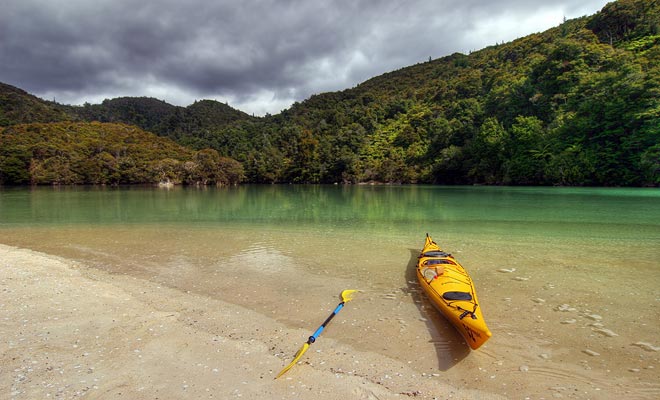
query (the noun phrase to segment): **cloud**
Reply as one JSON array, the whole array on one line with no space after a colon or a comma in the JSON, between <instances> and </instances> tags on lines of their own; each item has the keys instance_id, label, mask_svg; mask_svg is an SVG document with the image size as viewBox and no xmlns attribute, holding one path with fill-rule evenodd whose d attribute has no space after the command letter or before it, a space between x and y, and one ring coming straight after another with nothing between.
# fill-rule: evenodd
<instances>
[{"instance_id":1,"label":"cloud","mask_svg":"<svg viewBox=\"0 0 660 400\"><path fill-rule=\"evenodd\" d=\"M0 18L0 81L18 86L42 97L65 103L78 104L122 96L152 96L179 105L188 105L196 99L209 98L225 101L234 107L258 115L277 112L316 93L345 89L382 73L455 52L467 52L543 30L561 23L564 16L571 18L594 13L607 4L606 0L562 0L549 3L544 0L420 0L405 2L362 0L328 2L319 0L246 0L242 1L172 0L5 0Z\"/></svg>"}]
</instances>

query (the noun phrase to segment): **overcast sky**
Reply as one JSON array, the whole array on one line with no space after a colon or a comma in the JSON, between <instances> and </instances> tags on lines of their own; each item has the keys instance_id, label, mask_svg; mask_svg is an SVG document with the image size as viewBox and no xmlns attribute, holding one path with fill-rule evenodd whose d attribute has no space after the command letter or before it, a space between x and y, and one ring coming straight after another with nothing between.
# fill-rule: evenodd
<instances>
[{"instance_id":1,"label":"overcast sky","mask_svg":"<svg viewBox=\"0 0 660 400\"><path fill-rule=\"evenodd\" d=\"M499 42L508 41L559 25L565 17L569 19L594 14L607 4L608 0L334 0L0 0L0 82L14 85L40 97L66 104L99 103L104 99L125 96L143 96L154 97L176 105L187 106L196 100L214 99L254 115L274 114L316 93L346 89L377 75L456 52L468 53Z\"/></svg>"}]
</instances>

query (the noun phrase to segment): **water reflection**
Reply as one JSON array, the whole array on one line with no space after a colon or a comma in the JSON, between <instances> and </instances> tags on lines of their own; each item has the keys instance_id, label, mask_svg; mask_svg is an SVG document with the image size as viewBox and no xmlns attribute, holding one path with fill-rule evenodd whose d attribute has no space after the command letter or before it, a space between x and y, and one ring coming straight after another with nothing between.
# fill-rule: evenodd
<instances>
[{"instance_id":1,"label":"water reflection","mask_svg":"<svg viewBox=\"0 0 660 400\"><path fill-rule=\"evenodd\" d=\"M107 188L101 187L73 187L0 190L0 225L85 224L131 224L156 223L222 225L283 226L322 231L341 229L367 230L371 232L415 234L431 229L456 234L487 232L493 234L525 236L541 234L547 237L587 235L604 238L636 238L640 236L653 241L660 238L660 190L647 189L522 188L407 186L347 186L248 185L231 188L175 188L167 190L149 187Z\"/></svg>"}]
</instances>

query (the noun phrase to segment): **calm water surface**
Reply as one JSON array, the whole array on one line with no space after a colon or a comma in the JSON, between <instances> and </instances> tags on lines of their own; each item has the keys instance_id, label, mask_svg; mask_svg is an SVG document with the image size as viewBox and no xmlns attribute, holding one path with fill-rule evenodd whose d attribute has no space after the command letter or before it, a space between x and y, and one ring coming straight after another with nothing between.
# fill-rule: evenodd
<instances>
[{"instance_id":1,"label":"calm water surface","mask_svg":"<svg viewBox=\"0 0 660 400\"><path fill-rule=\"evenodd\" d=\"M480 381L481 388L502 394L502 385L515 385L501 374L522 371L546 376L561 387L573 385L583 390L601 390L641 398L660 396L659 374L660 284L660 189L543 188L401 186L245 186L224 189L92 188L0 189L0 242L71 258L114 273L124 273L240 304L268 315L289 325L308 329L317 323L319 306L332 308L340 291L351 286L364 290L361 302L353 302L351 329L326 333L363 349L405 361L417 353L415 363L421 372L442 370L459 378L469 368L500 378ZM426 231L443 247L454 254L471 273L494 338L471 358L455 332L429 308L415 281L413 266ZM390 339L403 334L413 338L404 345Z\"/></svg>"},{"instance_id":2,"label":"calm water surface","mask_svg":"<svg viewBox=\"0 0 660 400\"><path fill-rule=\"evenodd\" d=\"M149 188L62 188L8 189L0 190L0 227L60 225L177 224L184 228L189 225L266 227L325 231L329 228L381 234L418 235L420 227L458 233L487 231L504 235L522 235L568 237L579 231L590 237L640 240L657 240L660 223L660 189L536 188L401 186L242 186L228 189L194 189L176 188L172 190Z\"/></svg>"}]
</instances>

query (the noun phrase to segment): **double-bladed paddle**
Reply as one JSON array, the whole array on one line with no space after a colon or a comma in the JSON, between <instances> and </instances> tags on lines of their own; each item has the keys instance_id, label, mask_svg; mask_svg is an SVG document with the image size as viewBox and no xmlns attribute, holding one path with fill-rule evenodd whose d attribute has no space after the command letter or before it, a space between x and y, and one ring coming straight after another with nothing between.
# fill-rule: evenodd
<instances>
[{"instance_id":1,"label":"double-bladed paddle","mask_svg":"<svg viewBox=\"0 0 660 400\"><path fill-rule=\"evenodd\" d=\"M309 337L306 343L298 350L290 364L285 367L275 378L276 379L280 377L295 365L295 364L302 356L308 349L311 344L315 342L318 337L322 332L327 325L340 310L344 307L345 303L352 300L352 294L358 290L344 290L341 294L342 301L338 305L333 312L313 334L313 335Z\"/></svg>"}]
</instances>

